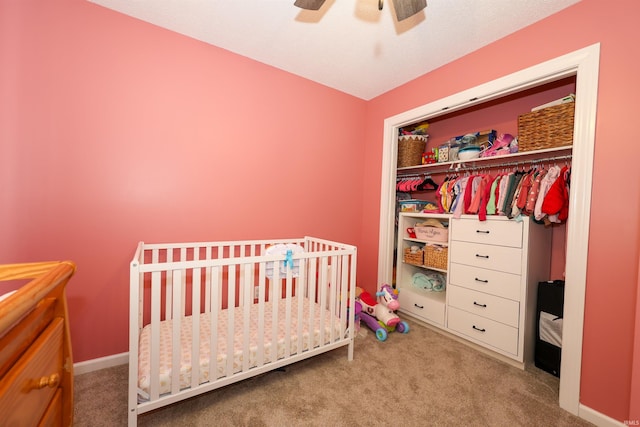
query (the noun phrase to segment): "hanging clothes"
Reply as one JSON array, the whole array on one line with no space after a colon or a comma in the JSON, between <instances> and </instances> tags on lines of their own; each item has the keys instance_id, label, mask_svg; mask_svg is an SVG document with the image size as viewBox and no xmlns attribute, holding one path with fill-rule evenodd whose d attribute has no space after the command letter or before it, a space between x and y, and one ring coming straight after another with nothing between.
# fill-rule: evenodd
<instances>
[{"instance_id":1,"label":"hanging clothes","mask_svg":"<svg viewBox=\"0 0 640 427\"><path fill-rule=\"evenodd\" d=\"M541 208L542 213L549 215L549 219L554 218L558 220L553 222L563 222L568 218L569 198L570 167L566 166L562 168L558 177L552 185L542 203Z\"/></svg>"},{"instance_id":2,"label":"hanging clothes","mask_svg":"<svg viewBox=\"0 0 640 427\"><path fill-rule=\"evenodd\" d=\"M539 222L543 221L546 215L546 214L542 212L542 205L545 197L552 185L560 174L561 169L556 165L550 167L547 173L541 182L539 192L534 209L534 219Z\"/></svg>"},{"instance_id":3,"label":"hanging clothes","mask_svg":"<svg viewBox=\"0 0 640 427\"><path fill-rule=\"evenodd\" d=\"M555 164L547 169L536 166L528 170L501 171L496 173L482 173L460 176L447 176L441 184L436 187L431 183L435 192L435 200L433 212L452 214L454 218L459 218L463 215L478 215L479 221L485 221L489 215L500 215L520 222L524 216L530 216L535 222L548 224L564 222L568 216L570 165L561 168ZM399 182L398 187L413 189L416 185L414 180L410 184ZM425 188L426 179L421 179L417 186L418 190Z\"/></svg>"}]
</instances>

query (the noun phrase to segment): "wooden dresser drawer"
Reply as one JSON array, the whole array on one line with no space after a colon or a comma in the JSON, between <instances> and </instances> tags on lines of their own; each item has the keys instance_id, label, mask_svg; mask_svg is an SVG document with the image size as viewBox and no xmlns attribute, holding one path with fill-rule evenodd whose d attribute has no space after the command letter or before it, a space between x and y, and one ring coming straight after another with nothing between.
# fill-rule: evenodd
<instances>
[{"instance_id":1,"label":"wooden dresser drawer","mask_svg":"<svg viewBox=\"0 0 640 427\"><path fill-rule=\"evenodd\" d=\"M484 268L515 274L520 274L522 267L522 249L510 247L496 246L458 241L454 241L450 248L449 255L451 262Z\"/></svg>"},{"instance_id":2,"label":"wooden dresser drawer","mask_svg":"<svg viewBox=\"0 0 640 427\"><path fill-rule=\"evenodd\" d=\"M449 280L451 284L499 296L513 300L519 301L521 297L521 275L491 270L462 264L450 263Z\"/></svg>"},{"instance_id":3,"label":"wooden dresser drawer","mask_svg":"<svg viewBox=\"0 0 640 427\"><path fill-rule=\"evenodd\" d=\"M59 387L56 392L54 397L50 403L49 406L44 414L38 427L55 427L64 425L63 418L62 410L63 400L62 395L62 391Z\"/></svg>"},{"instance_id":4,"label":"wooden dresser drawer","mask_svg":"<svg viewBox=\"0 0 640 427\"><path fill-rule=\"evenodd\" d=\"M455 220L451 230L451 240L472 242L475 243L483 243L500 246L505 246L518 248L522 248L523 227L523 223L514 221L480 221L473 219L463 219Z\"/></svg>"},{"instance_id":5,"label":"wooden dresser drawer","mask_svg":"<svg viewBox=\"0 0 640 427\"><path fill-rule=\"evenodd\" d=\"M62 413L59 408L50 408L49 404L58 390L60 381L62 377L64 320L60 318L55 318L0 382L0 414L7 414L3 421L4 425L14 426L33 426L38 425L46 411L50 413ZM60 399L54 401L60 403Z\"/></svg>"},{"instance_id":6,"label":"wooden dresser drawer","mask_svg":"<svg viewBox=\"0 0 640 427\"><path fill-rule=\"evenodd\" d=\"M448 307L448 328L468 338L512 355L517 356L518 342L518 329L453 307Z\"/></svg>"},{"instance_id":7,"label":"wooden dresser drawer","mask_svg":"<svg viewBox=\"0 0 640 427\"><path fill-rule=\"evenodd\" d=\"M452 285L447 288L449 306L451 306L509 325L517 328L519 323L519 303L516 301Z\"/></svg>"},{"instance_id":8,"label":"wooden dresser drawer","mask_svg":"<svg viewBox=\"0 0 640 427\"><path fill-rule=\"evenodd\" d=\"M442 293L434 293L434 297L419 294L407 288L403 288L399 295L400 311L405 312L439 325L444 326L445 322L445 308L446 304L444 294Z\"/></svg>"}]
</instances>

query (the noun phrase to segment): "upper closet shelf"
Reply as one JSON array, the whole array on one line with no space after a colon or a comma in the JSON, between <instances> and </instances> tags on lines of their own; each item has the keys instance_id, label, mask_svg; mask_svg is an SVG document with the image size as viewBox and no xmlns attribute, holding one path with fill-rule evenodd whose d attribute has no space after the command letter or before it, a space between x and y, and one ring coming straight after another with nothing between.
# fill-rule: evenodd
<instances>
[{"instance_id":1,"label":"upper closet shelf","mask_svg":"<svg viewBox=\"0 0 640 427\"><path fill-rule=\"evenodd\" d=\"M503 163L508 162L515 164L519 162L528 163L539 161L556 160L552 154L561 153L570 153L572 149L571 145L538 150L521 152L508 155L482 158L478 158L467 160L461 160L449 162L444 162L397 168L398 175L406 175L411 173L424 172L436 172L434 171L444 172L448 170L458 170L463 167L470 165L478 167L484 166L488 167L495 166L501 166ZM565 155L561 158L570 158Z\"/></svg>"}]
</instances>

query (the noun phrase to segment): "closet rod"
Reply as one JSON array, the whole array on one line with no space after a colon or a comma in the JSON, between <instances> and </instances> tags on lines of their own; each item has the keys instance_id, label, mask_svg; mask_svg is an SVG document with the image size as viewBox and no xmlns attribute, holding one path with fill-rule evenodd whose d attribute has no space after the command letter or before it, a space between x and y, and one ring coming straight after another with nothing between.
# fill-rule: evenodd
<instances>
[{"instance_id":1,"label":"closet rod","mask_svg":"<svg viewBox=\"0 0 640 427\"><path fill-rule=\"evenodd\" d=\"M521 160L509 162L504 162L492 164L485 164L477 166L476 165L470 166L460 167L454 168L452 163L449 169L457 172L466 171L472 171L491 168L503 168L508 167L519 166L525 164L535 164L552 162L560 160L567 160L572 158L571 154L560 156Z\"/></svg>"},{"instance_id":2,"label":"closet rod","mask_svg":"<svg viewBox=\"0 0 640 427\"><path fill-rule=\"evenodd\" d=\"M463 162L457 162L444 164L440 165L434 164L427 166L431 169L427 172L406 174L397 175L396 180L398 181L404 179L416 177L425 177L425 178L438 171L437 173L444 173L453 171L457 172L472 171L493 168L501 168L515 166L519 166L525 164L534 164L550 162L561 160L567 160L572 158L571 154L560 156L521 160L509 162L490 163L486 163L478 166L474 164L473 166L460 166L464 164L474 163L474 160L470 160Z\"/></svg>"}]
</instances>

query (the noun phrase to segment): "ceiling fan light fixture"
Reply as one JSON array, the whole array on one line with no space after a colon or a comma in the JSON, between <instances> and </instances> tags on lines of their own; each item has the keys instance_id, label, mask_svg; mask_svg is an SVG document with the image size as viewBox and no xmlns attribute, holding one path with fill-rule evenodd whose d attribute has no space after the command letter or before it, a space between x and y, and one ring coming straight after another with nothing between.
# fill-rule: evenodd
<instances>
[{"instance_id":1,"label":"ceiling fan light fixture","mask_svg":"<svg viewBox=\"0 0 640 427\"><path fill-rule=\"evenodd\" d=\"M427 0L393 0L396 16L398 21L401 21L410 17L418 13L427 7ZM320 9L326 0L295 0L294 5L302 9L315 11ZM378 9L382 11L384 2L383 0L378 0Z\"/></svg>"},{"instance_id":2,"label":"ceiling fan light fixture","mask_svg":"<svg viewBox=\"0 0 640 427\"><path fill-rule=\"evenodd\" d=\"M326 0L296 0L294 4L296 6L303 9L308 10L317 10L324 4Z\"/></svg>"},{"instance_id":3,"label":"ceiling fan light fixture","mask_svg":"<svg viewBox=\"0 0 640 427\"><path fill-rule=\"evenodd\" d=\"M398 21L401 21L414 15L426 8L427 4L426 0L393 0L396 16Z\"/></svg>"}]
</instances>

